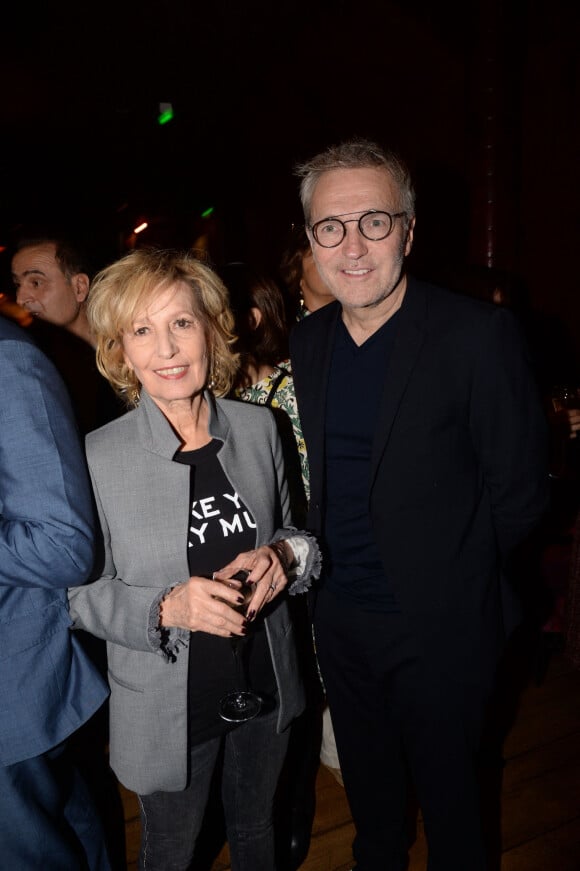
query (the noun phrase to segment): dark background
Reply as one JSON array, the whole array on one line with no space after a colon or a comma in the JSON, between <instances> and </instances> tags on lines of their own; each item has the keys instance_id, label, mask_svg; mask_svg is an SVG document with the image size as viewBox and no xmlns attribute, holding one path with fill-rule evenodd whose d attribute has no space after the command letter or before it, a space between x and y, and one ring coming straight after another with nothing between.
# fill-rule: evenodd
<instances>
[{"instance_id":1,"label":"dark background","mask_svg":"<svg viewBox=\"0 0 580 871\"><path fill-rule=\"evenodd\" d=\"M133 227L143 218L151 224L138 243L189 245L206 236L216 259L251 259L276 269L289 224L301 220L293 165L328 144L351 135L366 135L400 151L412 168L417 188L417 230L411 268L421 275L471 290L491 267L520 278L535 309L549 320L560 320L575 347L580 347L579 284L576 253L580 243L579 99L580 95L578 4L560 0L548 3L481 0L469 3L390 0L300 0L282 5L254 0L243 2L120 2L21 4L2 9L0 66L0 246L7 246L20 223L48 219L84 230L103 264L128 248ZM157 123L160 102L172 102L175 118L162 128ZM1 291L10 292L4 251ZM214 209L211 219L200 217L209 206Z\"/></svg>"}]
</instances>

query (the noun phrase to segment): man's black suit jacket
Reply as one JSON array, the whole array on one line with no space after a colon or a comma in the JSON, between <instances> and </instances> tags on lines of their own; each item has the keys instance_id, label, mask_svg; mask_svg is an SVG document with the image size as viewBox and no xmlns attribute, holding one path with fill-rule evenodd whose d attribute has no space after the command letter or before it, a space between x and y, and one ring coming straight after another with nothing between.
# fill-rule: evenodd
<instances>
[{"instance_id":1,"label":"man's black suit jacket","mask_svg":"<svg viewBox=\"0 0 580 871\"><path fill-rule=\"evenodd\" d=\"M523 336L513 315L506 310L409 278L397 325L395 342L385 379L378 375L372 399L379 404L368 486L370 517L385 571L428 656L434 657L461 681L484 677L497 661L506 635L516 623L516 602L503 569L509 554L531 533L547 507L548 493L545 419L533 378ZM325 400L334 335L342 307L336 301L301 321L291 335L291 359L299 410L310 467L311 497L308 526L317 536L323 532ZM344 414L349 414L349 395L344 395Z\"/></svg>"}]
</instances>

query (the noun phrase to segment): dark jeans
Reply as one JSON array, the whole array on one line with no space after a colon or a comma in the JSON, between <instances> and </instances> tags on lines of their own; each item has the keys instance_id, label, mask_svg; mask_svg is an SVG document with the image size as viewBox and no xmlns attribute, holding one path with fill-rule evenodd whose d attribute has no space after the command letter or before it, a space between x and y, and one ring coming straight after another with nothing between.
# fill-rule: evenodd
<instances>
[{"instance_id":1,"label":"dark jeans","mask_svg":"<svg viewBox=\"0 0 580 871\"><path fill-rule=\"evenodd\" d=\"M476 759L481 733L486 689L478 683L459 685L420 652L403 614L367 613L322 591L317 599L314 621L318 655L332 717L343 778L356 829L353 851L358 871L402 871L406 868L409 837L407 783L410 772L423 816L429 852L428 871L484 871L485 855L481 830Z\"/></svg>"},{"instance_id":2,"label":"dark jeans","mask_svg":"<svg viewBox=\"0 0 580 871\"><path fill-rule=\"evenodd\" d=\"M0 867L8 869L41 869L49 871L109 871L110 866L105 847L103 830L85 784L73 763L64 743L42 755L0 768Z\"/></svg>"},{"instance_id":3,"label":"dark jeans","mask_svg":"<svg viewBox=\"0 0 580 871\"><path fill-rule=\"evenodd\" d=\"M187 871L191 864L208 799L214 769L223 744L222 796L232 868L236 871L274 871L273 801L288 742L289 729L282 735L276 734L277 709L238 727L223 738L216 738L192 748L190 754L190 784L185 790L177 792L159 792L140 796L142 834L139 867L143 871Z\"/></svg>"}]
</instances>

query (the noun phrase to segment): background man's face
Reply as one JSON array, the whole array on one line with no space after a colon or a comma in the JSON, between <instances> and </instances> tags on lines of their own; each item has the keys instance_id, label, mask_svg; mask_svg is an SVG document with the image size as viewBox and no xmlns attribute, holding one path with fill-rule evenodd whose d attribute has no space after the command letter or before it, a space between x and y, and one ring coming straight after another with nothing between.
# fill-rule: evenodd
<instances>
[{"instance_id":1,"label":"background man's face","mask_svg":"<svg viewBox=\"0 0 580 871\"><path fill-rule=\"evenodd\" d=\"M35 316L59 326L67 326L77 317L80 306L86 295L86 291L80 288L75 276L69 279L64 275L56 258L56 247L54 243L46 243L24 248L16 253L12 260L12 276L17 292L17 303Z\"/></svg>"}]
</instances>

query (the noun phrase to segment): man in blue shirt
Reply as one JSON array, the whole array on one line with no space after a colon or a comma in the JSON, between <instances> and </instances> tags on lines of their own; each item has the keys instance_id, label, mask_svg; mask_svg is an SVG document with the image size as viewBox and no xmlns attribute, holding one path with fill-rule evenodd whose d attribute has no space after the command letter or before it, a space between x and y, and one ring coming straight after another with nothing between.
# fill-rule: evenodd
<instances>
[{"instance_id":1,"label":"man in blue shirt","mask_svg":"<svg viewBox=\"0 0 580 871\"><path fill-rule=\"evenodd\" d=\"M8 870L41 868L45 871L107 870L109 866L102 830L83 783L67 753L67 740L106 700L109 690L70 629L66 590L87 580L93 562L93 517L91 495L81 443L66 389L52 364L19 326L0 316L0 622L2 645L0 660L0 864Z\"/></svg>"}]
</instances>

